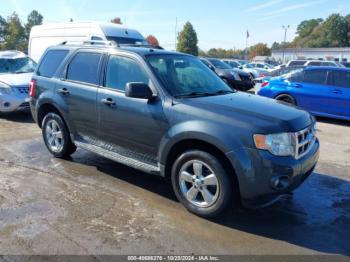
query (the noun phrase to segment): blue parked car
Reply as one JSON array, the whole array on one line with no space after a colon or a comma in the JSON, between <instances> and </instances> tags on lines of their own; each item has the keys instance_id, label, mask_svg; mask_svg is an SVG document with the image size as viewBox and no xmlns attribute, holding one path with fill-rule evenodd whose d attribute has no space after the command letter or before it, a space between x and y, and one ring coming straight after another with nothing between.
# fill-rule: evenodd
<instances>
[{"instance_id":1,"label":"blue parked car","mask_svg":"<svg viewBox=\"0 0 350 262\"><path fill-rule=\"evenodd\" d=\"M306 110L315 115L320 116L329 117L346 120L350 120L350 69L346 68L328 67L306 67L306 68L298 70L286 75L279 77L270 79L269 81L262 84L258 95L272 98L291 104L296 105Z\"/></svg>"}]
</instances>

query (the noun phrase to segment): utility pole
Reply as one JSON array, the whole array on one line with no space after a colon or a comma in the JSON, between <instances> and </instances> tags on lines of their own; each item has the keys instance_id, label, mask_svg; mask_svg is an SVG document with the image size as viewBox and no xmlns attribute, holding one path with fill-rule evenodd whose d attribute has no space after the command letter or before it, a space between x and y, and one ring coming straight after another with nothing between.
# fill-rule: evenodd
<instances>
[{"instance_id":1,"label":"utility pole","mask_svg":"<svg viewBox=\"0 0 350 262\"><path fill-rule=\"evenodd\" d=\"M176 16L175 29L175 50L174 48L175 52L177 49L177 29L178 19Z\"/></svg>"},{"instance_id":2,"label":"utility pole","mask_svg":"<svg viewBox=\"0 0 350 262\"><path fill-rule=\"evenodd\" d=\"M284 35L283 48L283 56L282 60L284 64L285 62L285 56L286 44L287 32L290 27L290 25L286 26L283 25L282 27L284 31Z\"/></svg>"}]
</instances>

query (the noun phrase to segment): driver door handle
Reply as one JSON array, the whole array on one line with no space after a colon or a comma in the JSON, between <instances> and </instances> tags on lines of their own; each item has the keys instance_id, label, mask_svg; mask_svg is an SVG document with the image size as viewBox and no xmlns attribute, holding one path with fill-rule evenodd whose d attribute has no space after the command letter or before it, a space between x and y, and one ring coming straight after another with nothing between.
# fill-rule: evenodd
<instances>
[{"instance_id":1,"label":"driver door handle","mask_svg":"<svg viewBox=\"0 0 350 262\"><path fill-rule=\"evenodd\" d=\"M344 92L340 91L342 90L336 89L332 91L332 93L337 94L341 94Z\"/></svg>"},{"instance_id":2,"label":"driver door handle","mask_svg":"<svg viewBox=\"0 0 350 262\"><path fill-rule=\"evenodd\" d=\"M106 105L112 107L116 107L116 103L112 100L114 99L108 98L103 98L105 99L101 99L101 102Z\"/></svg>"}]
</instances>

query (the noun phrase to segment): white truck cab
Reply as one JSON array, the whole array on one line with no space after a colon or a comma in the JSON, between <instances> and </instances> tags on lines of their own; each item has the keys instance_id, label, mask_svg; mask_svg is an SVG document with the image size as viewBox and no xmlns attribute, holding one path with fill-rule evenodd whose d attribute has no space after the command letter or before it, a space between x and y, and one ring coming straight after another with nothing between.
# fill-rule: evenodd
<instances>
[{"instance_id":1,"label":"white truck cab","mask_svg":"<svg viewBox=\"0 0 350 262\"><path fill-rule=\"evenodd\" d=\"M28 52L29 56L35 61L38 62L45 51L48 47L59 44L66 41L89 41L87 40L115 41L119 44L146 44L147 42L143 36L137 30L128 28L124 26L111 23L85 22L67 22L65 23L56 23L34 26L31 31L29 41Z\"/></svg>"}]
</instances>

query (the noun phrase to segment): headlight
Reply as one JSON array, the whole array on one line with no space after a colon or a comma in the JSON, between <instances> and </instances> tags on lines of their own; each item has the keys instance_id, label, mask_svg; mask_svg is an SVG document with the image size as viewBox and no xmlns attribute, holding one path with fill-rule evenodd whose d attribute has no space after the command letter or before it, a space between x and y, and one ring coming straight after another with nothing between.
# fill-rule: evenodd
<instances>
[{"instance_id":1,"label":"headlight","mask_svg":"<svg viewBox=\"0 0 350 262\"><path fill-rule=\"evenodd\" d=\"M294 138L292 133L278 133L280 134L258 135L259 134L254 135L254 140L256 148L263 150L267 150L273 154L273 155L280 156L293 156L295 155L294 144Z\"/></svg>"},{"instance_id":2,"label":"headlight","mask_svg":"<svg viewBox=\"0 0 350 262\"><path fill-rule=\"evenodd\" d=\"M241 79L238 73L234 72L231 72L231 74L234 78L236 81L241 81Z\"/></svg>"},{"instance_id":3,"label":"headlight","mask_svg":"<svg viewBox=\"0 0 350 262\"><path fill-rule=\"evenodd\" d=\"M0 82L0 94L8 94L12 92L10 91L12 91L10 86L2 82Z\"/></svg>"}]
</instances>

